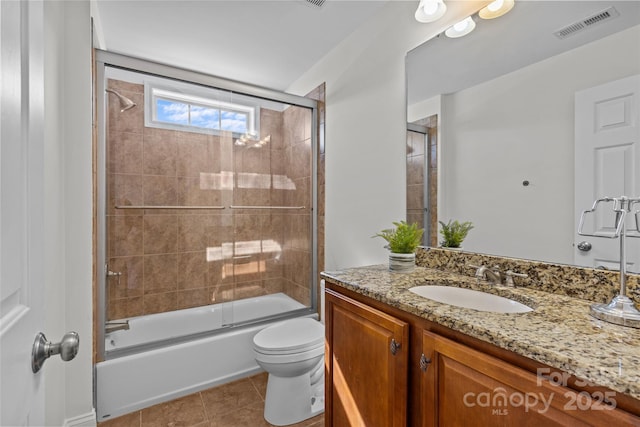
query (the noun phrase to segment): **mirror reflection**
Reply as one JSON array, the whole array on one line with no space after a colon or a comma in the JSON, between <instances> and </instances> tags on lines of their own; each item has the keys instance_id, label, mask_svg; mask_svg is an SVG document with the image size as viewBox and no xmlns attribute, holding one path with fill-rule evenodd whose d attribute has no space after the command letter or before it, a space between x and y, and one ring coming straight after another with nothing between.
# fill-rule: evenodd
<instances>
[{"instance_id":1,"label":"mirror reflection","mask_svg":"<svg viewBox=\"0 0 640 427\"><path fill-rule=\"evenodd\" d=\"M619 245L614 239L578 236L577 226L580 215L598 197L640 196L640 139L638 103L640 95L640 1L583 1L562 2L516 1L515 8L500 18L484 20L475 15L476 29L467 36L453 39L440 34L407 54L407 107L408 129L425 131L419 141L408 131L408 219L418 219L417 203L424 215L423 224L431 226L430 246L438 243L437 220L473 221L474 227L463 243L463 250L551 262L618 269ZM411 160L416 152L422 152L424 191L420 197L411 195ZM628 271L640 271L640 239L627 239ZM601 212L598 226L606 228L616 222L613 212ZM593 248L588 251L579 250L577 246Z\"/></svg>"}]
</instances>

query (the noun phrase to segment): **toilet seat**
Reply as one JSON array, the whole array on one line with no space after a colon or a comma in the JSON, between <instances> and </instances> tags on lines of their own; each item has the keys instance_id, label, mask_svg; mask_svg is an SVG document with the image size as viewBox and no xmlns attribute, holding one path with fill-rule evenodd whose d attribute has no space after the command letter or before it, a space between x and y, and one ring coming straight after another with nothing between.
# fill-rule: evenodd
<instances>
[{"instance_id":1,"label":"toilet seat","mask_svg":"<svg viewBox=\"0 0 640 427\"><path fill-rule=\"evenodd\" d=\"M324 354L324 345L320 345L312 348L301 351L288 353L278 353L274 352L268 353L264 353L256 349L254 349L256 360L266 363L279 364L288 364L308 360Z\"/></svg>"},{"instance_id":2,"label":"toilet seat","mask_svg":"<svg viewBox=\"0 0 640 427\"><path fill-rule=\"evenodd\" d=\"M255 351L267 355L285 355L305 352L324 347L324 326L319 322L310 318L300 318L298 319L291 319L266 328L256 334L253 340Z\"/></svg>"}]
</instances>

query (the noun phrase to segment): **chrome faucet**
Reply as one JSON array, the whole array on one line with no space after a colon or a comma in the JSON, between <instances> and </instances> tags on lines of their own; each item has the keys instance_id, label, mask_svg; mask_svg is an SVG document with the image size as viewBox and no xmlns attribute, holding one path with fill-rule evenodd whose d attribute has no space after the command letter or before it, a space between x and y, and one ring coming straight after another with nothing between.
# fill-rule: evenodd
<instances>
[{"instance_id":1,"label":"chrome faucet","mask_svg":"<svg viewBox=\"0 0 640 427\"><path fill-rule=\"evenodd\" d=\"M513 279L514 276L517 277L525 278L530 277L526 274L513 272L512 270L507 270L505 273L505 285L511 287L516 287L515 283Z\"/></svg>"},{"instance_id":2,"label":"chrome faucet","mask_svg":"<svg viewBox=\"0 0 640 427\"><path fill-rule=\"evenodd\" d=\"M129 320L122 322L106 322L105 327L105 333L109 333L114 332L120 330L128 330L130 329Z\"/></svg>"},{"instance_id":3,"label":"chrome faucet","mask_svg":"<svg viewBox=\"0 0 640 427\"><path fill-rule=\"evenodd\" d=\"M487 280L494 284L501 284L502 280L501 275L499 271L493 270L488 267L484 266L477 266L471 265L469 266L477 269L475 275L478 281L483 280Z\"/></svg>"}]
</instances>

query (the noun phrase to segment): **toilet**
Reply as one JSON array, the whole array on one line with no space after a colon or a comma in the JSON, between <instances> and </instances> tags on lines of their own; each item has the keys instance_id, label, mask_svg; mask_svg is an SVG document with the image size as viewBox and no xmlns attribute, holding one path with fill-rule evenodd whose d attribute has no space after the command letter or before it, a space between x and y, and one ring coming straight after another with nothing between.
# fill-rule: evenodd
<instances>
[{"instance_id":1,"label":"toilet","mask_svg":"<svg viewBox=\"0 0 640 427\"><path fill-rule=\"evenodd\" d=\"M265 328L254 336L253 343L257 363L269 374L265 401L264 418L270 423L277 426L294 424L324 412L324 325L313 318L298 318L284 321Z\"/></svg>"}]
</instances>

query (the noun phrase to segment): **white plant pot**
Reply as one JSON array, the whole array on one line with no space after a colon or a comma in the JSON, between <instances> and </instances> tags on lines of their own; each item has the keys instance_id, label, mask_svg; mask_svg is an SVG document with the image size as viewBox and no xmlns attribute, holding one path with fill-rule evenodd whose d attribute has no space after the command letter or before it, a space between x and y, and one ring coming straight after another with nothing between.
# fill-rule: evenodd
<instances>
[{"instance_id":1,"label":"white plant pot","mask_svg":"<svg viewBox=\"0 0 640 427\"><path fill-rule=\"evenodd\" d=\"M389 270L399 272L407 272L412 271L415 267L415 253L406 254L394 253L389 253Z\"/></svg>"}]
</instances>

